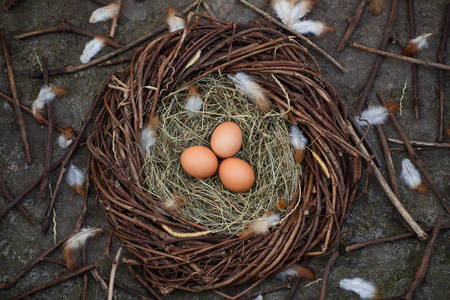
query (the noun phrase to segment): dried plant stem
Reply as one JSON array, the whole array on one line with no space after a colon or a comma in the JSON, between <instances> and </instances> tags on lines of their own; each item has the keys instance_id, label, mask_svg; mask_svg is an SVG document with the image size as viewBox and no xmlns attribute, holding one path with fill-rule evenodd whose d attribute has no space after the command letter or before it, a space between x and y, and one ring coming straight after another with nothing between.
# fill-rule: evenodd
<instances>
[{"instance_id":1,"label":"dried plant stem","mask_svg":"<svg viewBox=\"0 0 450 300\"><path fill-rule=\"evenodd\" d=\"M299 285L301 278L300 277L296 277L290 289L289 288L289 292L285 299L286 300L293 300Z\"/></svg>"},{"instance_id":2,"label":"dried plant stem","mask_svg":"<svg viewBox=\"0 0 450 300\"><path fill-rule=\"evenodd\" d=\"M359 100L359 104L356 110L357 113L361 112L365 106L367 98L372 86L378 71L381 65L382 60L382 56L378 55L375 60L372 70L361 94ZM386 50L389 40L392 36L393 32L393 28L397 13L398 4L399 0L393 0L391 6L389 18L384 30L382 40L379 47L382 51ZM356 43L351 43L352 47Z\"/></svg>"},{"instance_id":3,"label":"dried plant stem","mask_svg":"<svg viewBox=\"0 0 450 300\"><path fill-rule=\"evenodd\" d=\"M9 81L12 94L13 103L16 116L16 121L20 128L20 131L24 147L26 160L29 166L31 163L31 153L28 141L26 130L26 125L20 107L20 102L19 100L15 82L14 73L11 62L10 55L6 38L1 28L0 30L0 36L3 50L7 68Z\"/></svg>"},{"instance_id":4,"label":"dried plant stem","mask_svg":"<svg viewBox=\"0 0 450 300\"><path fill-rule=\"evenodd\" d=\"M217 17L216 17L214 12L209 5L205 0L202 0L201 4L202 4L207 13L215 19L217 19Z\"/></svg>"},{"instance_id":5,"label":"dried plant stem","mask_svg":"<svg viewBox=\"0 0 450 300\"><path fill-rule=\"evenodd\" d=\"M352 46L356 48L376 54L400 60L409 62L415 64L423 65L423 66L435 68L448 71L450 70L450 65L446 65L441 63L437 63L425 60L418 59L409 57L407 56L395 54L375 49L352 41L351 46Z\"/></svg>"},{"instance_id":6,"label":"dried plant stem","mask_svg":"<svg viewBox=\"0 0 450 300\"><path fill-rule=\"evenodd\" d=\"M14 36L14 38L19 40L37 36L50 33L61 32L70 32L89 37L94 38L98 35L89 31L67 24L65 17L56 25L52 26L46 28L17 35ZM105 37L103 37L104 43L116 48L123 48L124 46L120 44L115 41Z\"/></svg>"},{"instance_id":7,"label":"dried plant stem","mask_svg":"<svg viewBox=\"0 0 450 300\"><path fill-rule=\"evenodd\" d=\"M11 298L11 300L15 300L22 299L33 294L34 294L39 291L55 285L65 281L97 267L99 263L95 263L83 267L74 271L69 273L65 273L61 274L56 278L45 283L35 287L30 290L23 293L18 296Z\"/></svg>"},{"instance_id":8,"label":"dried plant stem","mask_svg":"<svg viewBox=\"0 0 450 300\"><path fill-rule=\"evenodd\" d=\"M450 143L441 143L431 142L413 141L409 141L412 146L425 147L447 148L450 148ZM396 139L392 138L388 138L388 141L391 142L398 144L403 144L405 143L401 140Z\"/></svg>"},{"instance_id":9,"label":"dried plant stem","mask_svg":"<svg viewBox=\"0 0 450 300\"><path fill-rule=\"evenodd\" d=\"M354 129L364 144L365 146L373 156L373 158L376 164L380 169L381 167L382 169L383 165L379 157L376 153L375 149L372 145L369 140L365 138L367 132L363 133L359 126L354 118L350 118L348 119L352 124Z\"/></svg>"},{"instance_id":10,"label":"dried plant stem","mask_svg":"<svg viewBox=\"0 0 450 300\"><path fill-rule=\"evenodd\" d=\"M114 282L114 286L123 290L137 297L142 300L152 300L157 298L152 298L138 292L132 289L126 285L118 282ZM110 284L110 279L104 276L101 277L104 282ZM113 297L118 299L118 297L117 296Z\"/></svg>"},{"instance_id":11,"label":"dried plant stem","mask_svg":"<svg viewBox=\"0 0 450 300\"><path fill-rule=\"evenodd\" d=\"M442 215L436 218L435 224L432 231L431 236L424 253L421 264L418 270L415 275L414 279L407 291L405 296L405 300L412 300L415 291L420 285L424 281L427 271L433 248L442 224L443 219Z\"/></svg>"},{"instance_id":12,"label":"dried plant stem","mask_svg":"<svg viewBox=\"0 0 450 300\"><path fill-rule=\"evenodd\" d=\"M423 230L416 222L406 210L389 186L378 168L375 163L371 159L370 164L373 169L375 176L383 189L386 195L394 206L399 212L403 218L407 223L414 231L417 235L419 239L423 240L427 239L428 236ZM359 144L359 148L365 155L369 156L368 152L364 146L360 141L356 133L350 123L348 123L348 127L351 138L353 139L355 143Z\"/></svg>"},{"instance_id":13,"label":"dried plant stem","mask_svg":"<svg viewBox=\"0 0 450 300\"><path fill-rule=\"evenodd\" d=\"M138 281L152 294L155 299L160 300L162 300L160 296L149 286L148 282L144 280L141 276L134 271L130 263L125 263L125 258L123 261L125 264L131 276Z\"/></svg>"},{"instance_id":14,"label":"dried plant stem","mask_svg":"<svg viewBox=\"0 0 450 300\"><path fill-rule=\"evenodd\" d=\"M119 13L115 18L112 19L111 24L110 32L110 36L113 37L115 36L115 31L117 26L117 22L119 17ZM122 0L119 0L115 3L118 3L119 8L119 12L121 7L122 1Z\"/></svg>"},{"instance_id":15,"label":"dried plant stem","mask_svg":"<svg viewBox=\"0 0 450 300\"><path fill-rule=\"evenodd\" d=\"M443 206L446 211L450 214L450 210L446 203L446 202L440 191L434 181L429 174L422 164L417 155L414 149L408 139L408 138L394 115L390 111L389 116L392 122L396 128L404 143L410 155L413 162L422 174L426 179ZM382 104L386 106L386 102L380 93L378 91L377 96Z\"/></svg>"},{"instance_id":16,"label":"dried plant stem","mask_svg":"<svg viewBox=\"0 0 450 300\"><path fill-rule=\"evenodd\" d=\"M418 83L418 67L416 64L412 64L412 101L415 112L416 119L419 119L419 106ZM414 10L413 0L407 0L408 6L409 19L410 35L411 39L414 39L416 37L415 34ZM412 58L416 58L417 54L413 54Z\"/></svg>"},{"instance_id":17,"label":"dried plant stem","mask_svg":"<svg viewBox=\"0 0 450 300\"><path fill-rule=\"evenodd\" d=\"M123 250L123 246L120 246L114 259L112 265L110 276L108 291L108 300L112 300L113 299L114 291L114 285L115 277L121 254Z\"/></svg>"},{"instance_id":18,"label":"dried plant stem","mask_svg":"<svg viewBox=\"0 0 450 300\"><path fill-rule=\"evenodd\" d=\"M439 93L440 97L439 106L439 117L438 138L438 142L442 142L444 135L444 120L445 86L445 74L444 70L439 70ZM447 55L446 49L446 45L450 29L450 4L448 4L446 10L444 26L442 32L441 43L439 48L438 57L438 62L443 64Z\"/></svg>"},{"instance_id":19,"label":"dried plant stem","mask_svg":"<svg viewBox=\"0 0 450 300\"><path fill-rule=\"evenodd\" d=\"M333 266L336 260L339 255L339 252L336 248L332 253L323 274L321 289L320 293L319 300L323 300L325 299L327 283L330 272L331 274L331 269Z\"/></svg>"},{"instance_id":20,"label":"dried plant stem","mask_svg":"<svg viewBox=\"0 0 450 300\"><path fill-rule=\"evenodd\" d=\"M2 192L3 197L7 199L8 201L12 202L15 200L14 199L10 193L9 189L4 180L1 171L0 174L0 185ZM36 225L38 223L37 222L34 218L22 205L18 204L17 203L17 208L22 214L25 217L30 221L32 225Z\"/></svg>"},{"instance_id":21,"label":"dried plant stem","mask_svg":"<svg viewBox=\"0 0 450 300\"><path fill-rule=\"evenodd\" d=\"M346 69L341 65L330 55L324 50L318 46L306 37L305 36L298 33L294 30L287 26L270 15L264 11L260 9L254 5L245 0L239 0L240 2L268 19L275 24L290 32L290 33L294 35L301 40L302 40L323 55L331 62L342 72L346 72Z\"/></svg>"},{"instance_id":22,"label":"dried plant stem","mask_svg":"<svg viewBox=\"0 0 450 300\"><path fill-rule=\"evenodd\" d=\"M353 16L347 19L348 26L346 31L343 36L336 50L338 52L342 51L345 47L348 40L351 36L353 32L357 27L359 24L362 15L366 6L369 1L370 0L360 0L360 1L354 12Z\"/></svg>"}]
</instances>

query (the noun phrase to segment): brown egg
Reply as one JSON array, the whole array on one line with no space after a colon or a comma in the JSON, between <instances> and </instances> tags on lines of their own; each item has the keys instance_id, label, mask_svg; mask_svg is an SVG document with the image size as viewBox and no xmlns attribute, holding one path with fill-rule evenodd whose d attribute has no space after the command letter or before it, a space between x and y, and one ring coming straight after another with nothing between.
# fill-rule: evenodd
<instances>
[{"instance_id":1,"label":"brown egg","mask_svg":"<svg viewBox=\"0 0 450 300\"><path fill-rule=\"evenodd\" d=\"M246 162L240 159L236 158L227 158L220 164L219 169L219 176L221 180L225 187L234 192L245 192L249 190L252 186L254 184L255 178L254 172L251 166Z\"/></svg>"},{"instance_id":2,"label":"brown egg","mask_svg":"<svg viewBox=\"0 0 450 300\"><path fill-rule=\"evenodd\" d=\"M240 128L236 123L232 122L224 122L216 127L212 134L211 139L211 148L218 157L225 158L231 157L237 153L241 147L242 143L242 132Z\"/></svg>"},{"instance_id":3,"label":"brown egg","mask_svg":"<svg viewBox=\"0 0 450 300\"><path fill-rule=\"evenodd\" d=\"M203 146L193 146L184 150L180 157L180 162L183 168L187 173L193 177L198 178L207 178L213 175L216 171L218 167L218 160L215 154L209 149Z\"/></svg>"}]
</instances>

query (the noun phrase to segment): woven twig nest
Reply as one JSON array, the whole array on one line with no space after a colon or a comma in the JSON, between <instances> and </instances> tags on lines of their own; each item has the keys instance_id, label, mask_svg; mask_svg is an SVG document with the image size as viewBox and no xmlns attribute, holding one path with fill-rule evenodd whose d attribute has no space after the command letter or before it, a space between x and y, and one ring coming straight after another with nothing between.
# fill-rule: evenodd
<instances>
[{"instance_id":1,"label":"woven twig nest","mask_svg":"<svg viewBox=\"0 0 450 300\"><path fill-rule=\"evenodd\" d=\"M354 200L361 173L361 158L349 138L346 115L343 102L333 88L322 77L316 61L307 50L293 39L266 25L247 25L221 22L204 15L190 14L186 29L161 36L136 52L129 67L111 77L110 88L104 96L104 105L97 117L94 130L88 141L92 157L91 166L93 179L101 201L105 208L112 234L126 245L128 251L143 268L148 281L165 293L175 289L194 291L217 288L265 278L288 268L307 257L322 254L337 241L346 212ZM172 95L209 76L232 74L247 72L265 91L275 110L285 117L285 121L300 128L308 140L298 188L285 211L281 222L270 229L269 233L244 237L234 234L220 232L208 233L209 228L184 217L175 210L170 210L160 201L149 196L143 171L145 158L139 143L142 130L161 104L172 101Z\"/></svg>"}]
</instances>

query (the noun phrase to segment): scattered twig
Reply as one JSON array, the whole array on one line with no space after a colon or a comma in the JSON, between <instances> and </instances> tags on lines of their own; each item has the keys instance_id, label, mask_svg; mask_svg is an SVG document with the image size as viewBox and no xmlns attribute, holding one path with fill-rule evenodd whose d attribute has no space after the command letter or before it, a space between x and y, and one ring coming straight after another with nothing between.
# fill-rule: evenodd
<instances>
[{"instance_id":1,"label":"scattered twig","mask_svg":"<svg viewBox=\"0 0 450 300\"><path fill-rule=\"evenodd\" d=\"M32 164L31 163L31 154L27 136L26 129L26 125L20 107L20 102L19 100L15 82L13 69L11 63L10 55L6 38L2 30L0 28L0 33L1 41L5 59L8 72L9 81L12 94L12 97L16 116L16 120L20 128L22 140L24 146L25 154L28 165Z\"/></svg>"},{"instance_id":2,"label":"scattered twig","mask_svg":"<svg viewBox=\"0 0 450 300\"><path fill-rule=\"evenodd\" d=\"M442 195L434 181L431 177L418 158L416 153L408 139L408 138L393 113L389 111L389 115L392 122L396 128L404 143L410 155L413 162L417 167L428 182L436 195L441 202L446 211L450 214L450 210L445 201ZM380 101L384 105L386 105L386 102L380 93L378 91L377 95Z\"/></svg>"},{"instance_id":3,"label":"scattered twig","mask_svg":"<svg viewBox=\"0 0 450 300\"><path fill-rule=\"evenodd\" d=\"M91 273L96 281L99 282L102 288L105 292L108 292L108 286L103 278L99 273L97 269L93 269L91 272Z\"/></svg>"},{"instance_id":4,"label":"scattered twig","mask_svg":"<svg viewBox=\"0 0 450 300\"><path fill-rule=\"evenodd\" d=\"M365 138L366 133L363 133L359 126L354 118L350 117L348 119L352 124L354 129L366 147L373 156L373 158L376 164L379 168L382 168L383 165L378 156L374 148L368 139Z\"/></svg>"},{"instance_id":5,"label":"scattered twig","mask_svg":"<svg viewBox=\"0 0 450 300\"><path fill-rule=\"evenodd\" d=\"M381 65L382 60L382 56L378 55L374 63L372 70L361 94L359 100L359 104L356 110L359 113L364 107L370 90L372 86L375 79L377 73ZM379 48L384 51L387 47L389 39L393 36L393 28L397 13L398 0L393 0L391 6L389 18L385 28L383 34L382 40ZM354 42L350 44L354 47Z\"/></svg>"},{"instance_id":6,"label":"scattered twig","mask_svg":"<svg viewBox=\"0 0 450 300\"><path fill-rule=\"evenodd\" d=\"M412 101L415 112L416 119L419 119L419 105L418 84L418 67L416 64L412 64ZM411 39L415 39L415 30L414 13L413 0L407 0L408 6L409 17L410 35ZM416 58L417 54L413 54L411 58Z\"/></svg>"},{"instance_id":7,"label":"scattered twig","mask_svg":"<svg viewBox=\"0 0 450 300\"><path fill-rule=\"evenodd\" d=\"M148 282L141 277L141 276L134 271L130 263L126 263L124 258L123 261L125 264L131 276L140 282L157 300L162 300L158 294L149 286Z\"/></svg>"},{"instance_id":8,"label":"scattered twig","mask_svg":"<svg viewBox=\"0 0 450 300\"><path fill-rule=\"evenodd\" d=\"M285 284L287 285L278 286L268 289L262 291L256 292L242 296L239 300L247 300L256 298L259 295L263 295L271 293L274 293L283 290L292 288L290 284Z\"/></svg>"},{"instance_id":9,"label":"scattered twig","mask_svg":"<svg viewBox=\"0 0 450 300\"><path fill-rule=\"evenodd\" d=\"M15 200L14 199L10 193L9 189L4 180L1 171L0 174L0 185L2 192L3 197L7 199L8 201L12 202ZM17 208L23 215L25 217L33 224L31 225L35 225L38 223L37 222L34 218L22 205L18 204L17 207Z\"/></svg>"},{"instance_id":10,"label":"scattered twig","mask_svg":"<svg viewBox=\"0 0 450 300\"><path fill-rule=\"evenodd\" d=\"M439 70L439 92L440 96L439 109L439 119L438 138L438 142L442 142L444 134L444 114L445 92L445 73L443 70ZM443 64L447 55L446 52L446 43L448 38L450 27L450 4L448 4L446 10L444 26L442 31L442 35L441 42L438 54L438 62Z\"/></svg>"},{"instance_id":11,"label":"scattered twig","mask_svg":"<svg viewBox=\"0 0 450 300\"><path fill-rule=\"evenodd\" d=\"M407 223L414 231L421 240L427 239L428 236L416 222L406 210L387 183L380 171L373 160L371 160L370 163L374 173L378 181L391 202L399 212ZM365 156L370 156L367 150L364 146L360 141L358 136L349 122L348 123L348 127L350 135L354 142L359 145L358 147Z\"/></svg>"},{"instance_id":12,"label":"scattered twig","mask_svg":"<svg viewBox=\"0 0 450 300\"><path fill-rule=\"evenodd\" d=\"M319 300L325 300L327 282L330 272L331 274L331 269L334 264L336 260L339 255L339 252L336 248L332 253L323 274L321 290L319 298Z\"/></svg>"},{"instance_id":13,"label":"scattered twig","mask_svg":"<svg viewBox=\"0 0 450 300\"><path fill-rule=\"evenodd\" d=\"M450 143L441 143L431 142L413 141L409 141L412 146L425 147L447 148L450 148ZM388 138L388 141L391 142L398 144L403 144L405 143L401 140L396 139L392 138Z\"/></svg>"},{"instance_id":14,"label":"scattered twig","mask_svg":"<svg viewBox=\"0 0 450 300\"><path fill-rule=\"evenodd\" d=\"M293 283L290 289L288 294L285 299L286 300L293 300L299 285L301 279L302 278L298 277L296 278L295 278Z\"/></svg>"},{"instance_id":15,"label":"scattered twig","mask_svg":"<svg viewBox=\"0 0 450 300\"><path fill-rule=\"evenodd\" d=\"M119 282L114 282L114 286L123 290L143 300L151 300L156 298L151 298L136 291L132 289L124 284L118 283ZM102 276L101 278L103 279L105 283L110 283L109 279L106 277Z\"/></svg>"},{"instance_id":16,"label":"scattered twig","mask_svg":"<svg viewBox=\"0 0 450 300\"><path fill-rule=\"evenodd\" d=\"M119 17L119 14L114 18L112 19L110 31L110 36L113 37L115 36L115 31L117 26L117 22ZM120 14L120 11L122 0L118 0L117 2L119 7L119 12Z\"/></svg>"},{"instance_id":17,"label":"scattered twig","mask_svg":"<svg viewBox=\"0 0 450 300\"><path fill-rule=\"evenodd\" d=\"M401 60L416 64L422 65L427 67L431 67L443 70L449 71L450 69L450 65L447 65L439 63L432 62L427 60L423 60L409 57L407 56L395 54L379 50L354 42L353 41L350 45L358 49L364 50L372 53L384 56Z\"/></svg>"},{"instance_id":18,"label":"scattered twig","mask_svg":"<svg viewBox=\"0 0 450 300\"><path fill-rule=\"evenodd\" d=\"M86 266L75 271L67 273L60 274L58 277L45 283L35 287L15 297L11 298L11 300L15 300L22 299L35 293L46 288L50 287L67 280L78 275L95 268L98 266L98 263L94 263Z\"/></svg>"},{"instance_id":19,"label":"scattered twig","mask_svg":"<svg viewBox=\"0 0 450 300\"><path fill-rule=\"evenodd\" d=\"M294 35L298 38L304 41L313 48L319 52L323 55L331 62L342 72L346 72L346 69L341 65L331 56L325 51L303 35L300 34L295 31L281 22L274 18L272 16L245 0L239 0L241 3L252 9L263 16L268 19L275 24L290 32L290 33Z\"/></svg>"},{"instance_id":20,"label":"scattered twig","mask_svg":"<svg viewBox=\"0 0 450 300\"><path fill-rule=\"evenodd\" d=\"M217 19L217 17L216 17L214 12L205 0L204 0L201 2L203 6L207 13L215 19Z\"/></svg>"},{"instance_id":21,"label":"scattered twig","mask_svg":"<svg viewBox=\"0 0 450 300\"><path fill-rule=\"evenodd\" d=\"M110 276L108 292L108 300L112 300L113 299L114 291L114 285L115 277L121 254L123 250L123 246L120 246L114 259L112 265Z\"/></svg>"},{"instance_id":22,"label":"scattered twig","mask_svg":"<svg viewBox=\"0 0 450 300\"><path fill-rule=\"evenodd\" d=\"M353 16L347 19L348 26L346 31L343 36L338 46L336 51L338 52L343 51L345 47L348 40L351 36L353 32L357 27L359 24L362 15L366 6L369 1L370 0L360 0L360 1L354 12Z\"/></svg>"},{"instance_id":23,"label":"scattered twig","mask_svg":"<svg viewBox=\"0 0 450 300\"><path fill-rule=\"evenodd\" d=\"M92 38L94 38L98 35L87 30L82 29L68 24L64 18L56 25L45 28L13 36L14 38L19 40L49 33L62 32L71 32ZM104 37L103 38L104 43L116 48L123 48L124 46L108 38Z\"/></svg>"},{"instance_id":24,"label":"scattered twig","mask_svg":"<svg viewBox=\"0 0 450 300\"><path fill-rule=\"evenodd\" d=\"M428 265L431 258L432 250L441 227L443 218L441 214L441 216L437 217L431 236L424 253L421 264L405 296L405 300L411 300L416 289L418 288L425 278L427 271Z\"/></svg>"}]
</instances>

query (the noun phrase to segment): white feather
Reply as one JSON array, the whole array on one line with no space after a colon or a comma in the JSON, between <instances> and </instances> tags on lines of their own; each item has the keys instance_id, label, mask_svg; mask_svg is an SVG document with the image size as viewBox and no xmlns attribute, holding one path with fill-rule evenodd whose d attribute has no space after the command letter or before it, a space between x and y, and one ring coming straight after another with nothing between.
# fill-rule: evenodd
<instances>
[{"instance_id":1,"label":"white feather","mask_svg":"<svg viewBox=\"0 0 450 300\"><path fill-rule=\"evenodd\" d=\"M83 228L76 234L66 241L64 245L64 250L68 248L72 250L73 251L75 251L86 244L87 239L88 239L93 236L102 231L102 229L100 228L94 227L92 228Z\"/></svg>"},{"instance_id":2,"label":"white feather","mask_svg":"<svg viewBox=\"0 0 450 300\"><path fill-rule=\"evenodd\" d=\"M140 144L141 148L144 154L149 154L151 150L151 147L155 145L156 141L156 137L155 130L149 126L147 126L141 131Z\"/></svg>"},{"instance_id":3,"label":"white feather","mask_svg":"<svg viewBox=\"0 0 450 300\"><path fill-rule=\"evenodd\" d=\"M73 143L72 139L67 139L62 135L61 134L58 138L58 142L59 146L63 149L67 148L67 147Z\"/></svg>"},{"instance_id":4,"label":"white feather","mask_svg":"<svg viewBox=\"0 0 450 300\"><path fill-rule=\"evenodd\" d=\"M296 269L296 265L293 266L277 274L276 273L276 277L283 279L281 280L286 280L287 278L294 277L292 278L298 277L298 275Z\"/></svg>"},{"instance_id":5,"label":"white feather","mask_svg":"<svg viewBox=\"0 0 450 300\"><path fill-rule=\"evenodd\" d=\"M265 215L254 221L250 224L250 229L256 234L265 234L269 232L269 227L273 225L280 220L280 219L279 215L275 214L270 214L272 215Z\"/></svg>"},{"instance_id":6,"label":"white feather","mask_svg":"<svg viewBox=\"0 0 450 300\"><path fill-rule=\"evenodd\" d=\"M290 27L312 10L314 3L313 1L309 0L293 1L295 0L272 0L272 6L275 11L277 15L284 24Z\"/></svg>"},{"instance_id":7,"label":"white feather","mask_svg":"<svg viewBox=\"0 0 450 300\"><path fill-rule=\"evenodd\" d=\"M111 19L115 19L118 15L120 10L120 5L119 1L97 9L92 12L89 22L94 23L104 21Z\"/></svg>"},{"instance_id":8,"label":"white feather","mask_svg":"<svg viewBox=\"0 0 450 300\"><path fill-rule=\"evenodd\" d=\"M400 176L410 188L414 189L422 183L420 172L419 172L409 159L405 158L402 162L402 170Z\"/></svg>"},{"instance_id":9,"label":"white feather","mask_svg":"<svg viewBox=\"0 0 450 300\"><path fill-rule=\"evenodd\" d=\"M41 110L43 109L44 105L49 103L53 101L56 95L52 92L52 87L50 86L44 85L46 86L42 86L38 95L37 99L33 102L32 107L33 114L35 114Z\"/></svg>"},{"instance_id":10,"label":"white feather","mask_svg":"<svg viewBox=\"0 0 450 300\"><path fill-rule=\"evenodd\" d=\"M66 181L71 187L77 185L82 186L85 180L85 173L83 172L75 166L73 165L71 165L67 171Z\"/></svg>"},{"instance_id":11,"label":"white feather","mask_svg":"<svg viewBox=\"0 0 450 300\"><path fill-rule=\"evenodd\" d=\"M261 294L260 294L254 299L257 300L263 300L263 298Z\"/></svg>"},{"instance_id":12,"label":"white feather","mask_svg":"<svg viewBox=\"0 0 450 300\"><path fill-rule=\"evenodd\" d=\"M97 37L96 37L90 41L86 44L82 54L80 57L80 61L83 63L86 63L90 61L92 57L93 57L102 49L104 45L104 41L103 38Z\"/></svg>"},{"instance_id":13,"label":"white feather","mask_svg":"<svg viewBox=\"0 0 450 300\"><path fill-rule=\"evenodd\" d=\"M432 35L432 33L427 33L429 34L424 34L417 37L409 41L409 43L413 44L417 44L417 49L420 50L428 48L428 40L427 42L428 37Z\"/></svg>"},{"instance_id":14,"label":"white feather","mask_svg":"<svg viewBox=\"0 0 450 300\"><path fill-rule=\"evenodd\" d=\"M189 111L196 112L201 111L201 110L203 106L203 102L199 95L190 95L187 100L185 105L184 108Z\"/></svg>"},{"instance_id":15,"label":"white feather","mask_svg":"<svg viewBox=\"0 0 450 300\"><path fill-rule=\"evenodd\" d=\"M292 29L301 34L306 34L311 33L318 36L325 32L325 30L326 32L328 27L321 22L319 21L306 20L304 21L299 21L290 26Z\"/></svg>"},{"instance_id":16,"label":"white feather","mask_svg":"<svg viewBox=\"0 0 450 300\"><path fill-rule=\"evenodd\" d=\"M363 279L358 277L351 279L342 279L339 283L340 287L347 290L352 291L356 293L360 296L361 299L370 299L374 297L377 293L377 289L374 284Z\"/></svg>"},{"instance_id":17,"label":"white feather","mask_svg":"<svg viewBox=\"0 0 450 300\"><path fill-rule=\"evenodd\" d=\"M308 140L307 139L303 134L302 132L297 126L293 125L292 125L290 129L290 133L291 141L292 145L297 149L304 149L306 145Z\"/></svg>"},{"instance_id":18,"label":"white feather","mask_svg":"<svg viewBox=\"0 0 450 300\"><path fill-rule=\"evenodd\" d=\"M253 101L255 104L257 106L264 111L270 111L270 103L266 97L264 92L261 86L257 83L253 81L251 76L246 73L242 72L237 72L235 76L229 75L228 76L233 82L236 88L240 90L243 94L246 97Z\"/></svg>"},{"instance_id":19,"label":"white feather","mask_svg":"<svg viewBox=\"0 0 450 300\"><path fill-rule=\"evenodd\" d=\"M169 27L169 31L172 32L182 29L185 27L185 20L181 18L176 16L176 11L172 8L168 8L167 11L166 23L167 23Z\"/></svg>"},{"instance_id":20,"label":"white feather","mask_svg":"<svg viewBox=\"0 0 450 300\"><path fill-rule=\"evenodd\" d=\"M372 125L383 124L386 120L389 114L389 112L387 108L383 106L377 105L376 106L372 106L363 111L360 116L359 121L357 118L357 124L361 126L367 125L367 123L362 120L367 120L371 126Z\"/></svg>"}]
</instances>

